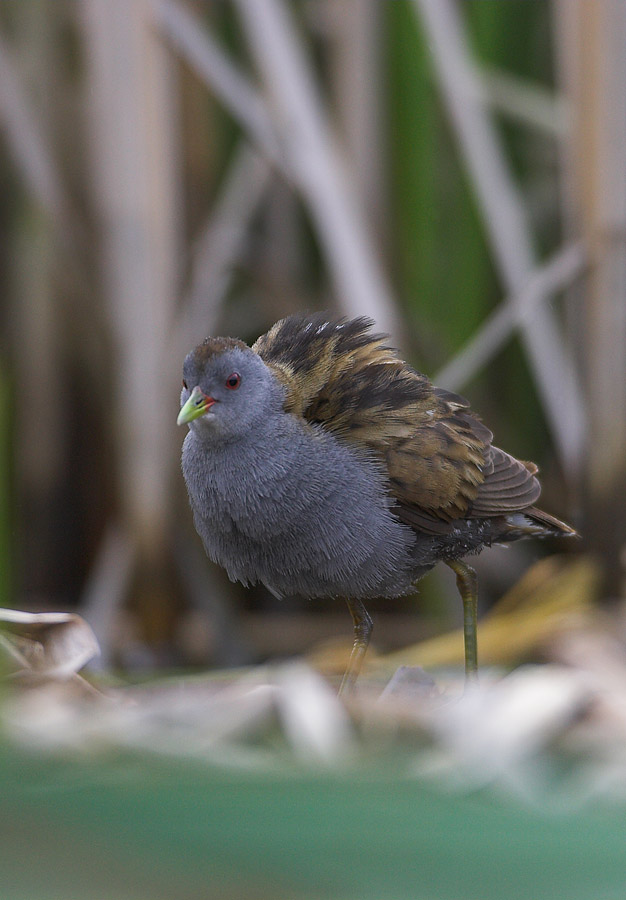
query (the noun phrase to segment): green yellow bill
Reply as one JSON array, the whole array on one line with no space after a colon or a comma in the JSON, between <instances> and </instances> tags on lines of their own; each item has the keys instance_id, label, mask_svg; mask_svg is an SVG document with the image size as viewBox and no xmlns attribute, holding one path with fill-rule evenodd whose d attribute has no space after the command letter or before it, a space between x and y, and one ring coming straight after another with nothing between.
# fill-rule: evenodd
<instances>
[{"instance_id":1,"label":"green yellow bill","mask_svg":"<svg viewBox=\"0 0 626 900\"><path fill-rule=\"evenodd\" d=\"M187 424L200 417L206 413L216 401L204 394L200 387L196 385L193 389L188 399L181 409L177 419L177 425Z\"/></svg>"}]
</instances>

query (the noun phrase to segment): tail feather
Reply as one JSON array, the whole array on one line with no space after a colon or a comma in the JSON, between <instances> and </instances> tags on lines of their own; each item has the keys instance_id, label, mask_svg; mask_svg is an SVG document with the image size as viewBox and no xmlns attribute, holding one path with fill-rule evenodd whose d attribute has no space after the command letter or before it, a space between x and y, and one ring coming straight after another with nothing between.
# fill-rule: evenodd
<instances>
[{"instance_id":1,"label":"tail feather","mask_svg":"<svg viewBox=\"0 0 626 900\"><path fill-rule=\"evenodd\" d=\"M530 507L522 512L507 516L509 524L520 530L525 534L537 536L579 536L575 529L553 516L535 507Z\"/></svg>"}]
</instances>

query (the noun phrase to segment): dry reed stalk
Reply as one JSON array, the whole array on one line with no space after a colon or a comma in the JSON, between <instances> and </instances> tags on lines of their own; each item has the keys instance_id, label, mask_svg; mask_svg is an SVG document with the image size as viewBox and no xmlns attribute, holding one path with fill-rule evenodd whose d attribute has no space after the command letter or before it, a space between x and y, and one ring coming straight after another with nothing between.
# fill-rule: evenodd
<instances>
[{"instance_id":1,"label":"dry reed stalk","mask_svg":"<svg viewBox=\"0 0 626 900\"><path fill-rule=\"evenodd\" d=\"M511 295L519 296L535 273L537 265L530 232L523 205L488 111L483 104L476 68L471 56L459 11L451 0L413 0L416 14L426 33L442 92L477 199L495 260L506 288ZM537 307L535 316L522 323L521 335L540 398L565 470L572 475L580 469L585 427L583 405L576 371L554 315L545 305Z\"/></svg>"},{"instance_id":2,"label":"dry reed stalk","mask_svg":"<svg viewBox=\"0 0 626 900\"><path fill-rule=\"evenodd\" d=\"M565 211L570 230L583 237L589 258L590 270L586 290L576 296L576 321L571 325L586 383L589 422L586 434L584 461L586 534L591 545L604 561L610 595L626 596L626 139L626 5L620 0L561 0L556 5L556 30L562 84L572 110L572 141L564 150L565 186Z\"/></svg>"}]
</instances>

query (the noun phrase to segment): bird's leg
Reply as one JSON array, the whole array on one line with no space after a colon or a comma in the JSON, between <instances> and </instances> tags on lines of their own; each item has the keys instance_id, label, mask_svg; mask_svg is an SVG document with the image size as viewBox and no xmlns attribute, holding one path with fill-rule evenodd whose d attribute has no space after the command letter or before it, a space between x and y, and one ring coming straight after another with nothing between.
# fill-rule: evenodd
<instances>
[{"instance_id":1,"label":"bird's leg","mask_svg":"<svg viewBox=\"0 0 626 900\"><path fill-rule=\"evenodd\" d=\"M348 664L339 689L339 696L353 689L361 669L364 657L368 647L373 626L371 617L360 600L356 599L347 599L347 604L354 623L354 642Z\"/></svg>"},{"instance_id":2,"label":"bird's leg","mask_svg":"<svg viewBox=\"0 0 626 900\"><path fill-rule=\"evenodd\" d=\"M457 586L463 602L464 639L465 659L465 672L467 681L477 681L477 578L475 570L465 563L458 560L445 560L446 564L455 572Z\"/></svg>"}]
</instances>

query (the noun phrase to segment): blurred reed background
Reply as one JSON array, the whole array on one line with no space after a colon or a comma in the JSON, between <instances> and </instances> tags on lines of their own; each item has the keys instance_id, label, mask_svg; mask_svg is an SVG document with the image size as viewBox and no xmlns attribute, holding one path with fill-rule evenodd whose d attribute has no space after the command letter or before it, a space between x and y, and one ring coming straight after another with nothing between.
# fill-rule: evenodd
<instances>
[{"instance_id":1,"label":"blurred reed background","mask_svg":"<svg viewBox=\"0 0 626 900\"><path fill-rule=\"evenodd\" d=\"M351 639L351 622L342 604L279 605L262 591L240 591L206 560L190 519L178 462L183 433L175 427L182 358L206 334L232 334L251 341L277 319L298 310L330 309L373 317L415 365L443 386L464 392L494 430L498 444L542 467L544 508L576 524L584 539L574 551L592 553L601 563L603 603L623 600L626 527L626 6L621 0L396 0L223 0L5 0L0 6L0 125L2 332L0 347L0 606L79 609L101 641L104 666L234 665L304 650L335 634ZM447 574L436 572L421 584L419 597L375 609L378 645L387 650L456 624L461 610ZM479 563L485 605L508 589L543 549L529 545L484 554Z\"/></svg>"}]
</instances>

